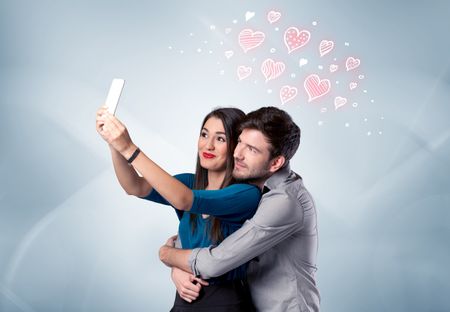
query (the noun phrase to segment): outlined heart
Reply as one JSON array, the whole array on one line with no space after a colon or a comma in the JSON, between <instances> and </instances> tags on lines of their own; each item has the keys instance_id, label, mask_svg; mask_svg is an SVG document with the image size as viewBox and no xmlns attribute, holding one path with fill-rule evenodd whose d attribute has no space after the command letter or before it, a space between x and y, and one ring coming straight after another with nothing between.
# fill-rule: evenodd
<instances>
[{"instance_id":1,"label":"outlined heart","mask_svg":"<svg viewBox=\"0 0 450 312\"><path fill-rule=\"evenodd\" d=\"M336 110L341 107L345 105L347 103L347 99L343 97L337 96L337 98L336 96L334 100L335 110Z\"/></svg>"},{"instance_id":2,"label":"outlined heart","mask_svg":"<svg viewBox=\"0 0 450 312\"><path fill-rule=\"evenodd\" d=\"M326 79L321 80L318 75L314 74L312 74L307 77L306 78L304 82L304 87L309 97L308 102L310 102L326 94L330 91L331 87L330 80Z\"/></svg>"},{"instance_id":3,"label":"outlined heart","mask_svg":"<svg viewBox=\"0 0 450 312\"><path fill-rule=\"evenodd\" d=\"M231 50L227 50L229 51L225 51L224 54L227 59L230 59L234 54L235 53Z\"/></svg>"},{"instance_id":4,"label":"outlined heart","mask_svg":"<svg viewBox=\"0 0 450 312\"><path fill-rule=\"evenodd\" d=\"M272 24L276 22L280 19L281 15L281 13L273 10L271 11L269 11L267 15L267 19L270 24Z\"/></svg>"},{"instance_id":5,"label":"outlined heart","mask_svg":"<svg viewBox=\"0 0 450 312\"><path fill-rule=\"evenodd\" d=\"M289 54L294 51L304 46L309 42L311 35L309 31L305 30L299 31L299 29L295 27L290 27L285 31L284 36L284 42L288 49Z\"/></svg>"},{"instance_id":6,"label":"outlined heart","mask_svg":"<svg viewBox=\"0 0 450 312\"><path fill-rule=\"evenodd\" d=\"M346 61L346 67L347 71L353 70L353 69L357 68L360 64L360 59L355 58L351 57L348 57Z\"/></svg>"},{"instance_id":7,"label":"outlined heart","mask_svg":"<svg viewBox=\"0 0 450 312\"><path fill-rule=\"evenodd\" d=\"M268 58L263 62L261 66L261 70L267 82L278 77L284 72L285 68L285 64L282 61L276 62L270 58Z\"/></svg>"},{"instance_id":8,"label":"outlined heart","mask_svg":"<svg viewBox=\"0 0 450 312\"><path fill-rule=\"evenodd\" d=\"M293 99L297 96L298 92L298 88L287 85L284 85L280 90L280 99L282 104L284 104L289 101Z\"/></svg>"},{"instance_id":9,"label":"outlined heart","mask_svg":"<svg viewBox=\"0 0 450 312\"><path fill-rule=\"evenodd\" d=\"M247 50L248 51L257 47L263 43L265 39L265 35L263 32L259 31L254 31L251 29L244 29L239 33L238 38L238 40L239 44L246 54Z\"/></svg>"},{"instance_id":10,"label":"outlined heart","mask_svg":"<svg viewBox=\"0 0 450 312\"><path fill-rule=\"evenodd\" d=\"M350 82L349 85L349 89L352 90L356 88L357 86L357 82Z\"/></svg>"},{"instance_id":11,"label":"outlined heart","mask_svg":"<svg viewBox=\"0 0 450 312\"><path fill-rule=\"evenodd\" d=\"M332 50L333 50L334 46L334 42L330 40L322 40L320 43L319 48L319 52L321 57L322 57L327 54Z\"/></svg>"},{"instance_id":12,"label":"outlined heart","mask_svg":"<svg viewBox=\"0 0 450 312\"><path fill-rule=\"evenodd\" d=\"M238 79L241 80L245 79L246 78L251 75L252 71L252 69L253 68L242 65L238 67L237 70Z\"/></svg>"},{"instance_id":13,"label":"outlined heart","mask_svg":"<svg viewBox=\"0 0 450 312\"><path fill-rule=\"evenodd\" d=\"M331 73L337 71L339 67L339 66L335 64L331 64L329 67L329 70Z\"/></svg>"}]
</instances>

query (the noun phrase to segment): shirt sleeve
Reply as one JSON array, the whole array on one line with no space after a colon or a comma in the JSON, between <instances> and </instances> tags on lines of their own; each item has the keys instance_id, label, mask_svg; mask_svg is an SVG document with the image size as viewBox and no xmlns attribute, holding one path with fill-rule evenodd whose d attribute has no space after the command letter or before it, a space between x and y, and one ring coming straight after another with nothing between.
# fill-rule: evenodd
<instances>
[{"instance_id":1,"label":"shirt sleeve","mask_svg":"<svg viewBox=\"0 0 450 312\"><path fill-rule=\"evenodd\" d=\"M276 245L297 231L301 230L303 225L303 210L298 200L281 191L274 190L264 195L256 213L252 219L246 221L242 227L224 240L221 244L216 247L202 248L197 248L193 250L189 259L189 264L194 274L206 279L222 275L240 265L247 262Z\"/></svg>"},{"instance_id":2,"label":"shirt sleeve","mask_svg":"<svg viewBox=\"0 0 450 312\"><path fill-rule=\"evenodd\" d=\"M225 188L217 190L193 190L194 198L190 213L211 215L223 220L230 222L241 223L245 220L250 218L254 215L261 197L261 192L256 186L248 184L234 184Z\"/></svg>"},{"instance_id":3,"label":"shirt sleeve","mask_svg":"<svg viewBox=\"0 0 450 312\"><path fill-rule=\"evenodd\" d=\"M169 202L154 189L152 189L149 194L145 196L140 198L161 204L166 205L171 205ZM181 174L178 174L173 177L175 178L191 189L194 187L194 175L189 173L185 173ZM177 209L175 209L176 212L179 218L180 220L184 212Z\"/></svg>"}]
</instances>

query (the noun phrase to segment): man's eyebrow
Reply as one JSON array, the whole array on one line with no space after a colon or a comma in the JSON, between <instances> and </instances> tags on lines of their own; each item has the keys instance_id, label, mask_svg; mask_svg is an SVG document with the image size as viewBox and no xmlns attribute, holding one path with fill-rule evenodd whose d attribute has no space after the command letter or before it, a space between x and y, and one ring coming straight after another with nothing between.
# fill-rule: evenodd
<instances>
[{"instance_id":1,"label":"man's eyebrow","mask_svg":"<svg viewBox=\"0 0 450 312\"><path fill-rule=\"evenodd\" d=\"M244 144L252 148L253 150L254 148L257 152L261 153L261 150L258 148L252 145L245 143Z\"/></svg>"}]
</instances>

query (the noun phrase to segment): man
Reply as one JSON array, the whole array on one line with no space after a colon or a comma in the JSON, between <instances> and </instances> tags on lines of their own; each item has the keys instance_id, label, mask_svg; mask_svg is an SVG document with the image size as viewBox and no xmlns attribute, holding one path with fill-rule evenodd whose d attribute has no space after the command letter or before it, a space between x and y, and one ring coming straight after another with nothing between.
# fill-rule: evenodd
<instances>
[{"instance_id":1,"label":"man","mask_svg":"<svg viewBox=\"0 0 450 312\"><path fill-rule=\"evenodd\" d=\"M287 113L274 107L265 107L249 113L240 127L241 132L238 144L234 152L235 164L233 175L237 180L243 180L266 189L255 215L240 228L217 246L187 250L174 248L172 239L160 249L160 259L166 264L194 274L204 279L219 276L244 263L250 261L247 273L253 302L258 311L319 311L320 296L315 281L317 245L318 241L315 206L311 196L305 188L300 177L289 168L289 161L298 148L300 140L300 130ZM188 283L176 283L178 292L188 298L195 299L201 287L193 282L195 278L191 277ZM273 173L274 163L279 169Z\"/></svg>"}]
</instances>

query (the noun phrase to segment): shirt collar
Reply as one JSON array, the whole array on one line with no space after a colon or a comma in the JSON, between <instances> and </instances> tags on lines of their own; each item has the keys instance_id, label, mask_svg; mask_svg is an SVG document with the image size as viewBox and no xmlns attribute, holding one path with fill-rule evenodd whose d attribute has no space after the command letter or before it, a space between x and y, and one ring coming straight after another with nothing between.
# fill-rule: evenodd
<instances>
[{"instance_id":1,"label":"shirt collar","mask_svg":"<svg viewBox=\"0 0 450 312\"><path fill-rule=\"evenodd\" d=\"M281 183L286 180L290 173L291 172L289 162L286 166L280 169L271 176L265 183L265 184L269 189L273 189L275 188Z\"/></svg>"}]
</instances>

